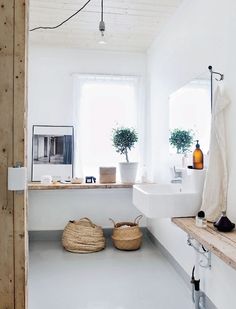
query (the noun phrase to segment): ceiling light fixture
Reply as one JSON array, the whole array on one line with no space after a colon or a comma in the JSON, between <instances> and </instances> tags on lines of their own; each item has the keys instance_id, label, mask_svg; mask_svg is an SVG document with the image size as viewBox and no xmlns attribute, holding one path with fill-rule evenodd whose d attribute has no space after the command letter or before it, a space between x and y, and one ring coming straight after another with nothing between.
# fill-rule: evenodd
<instances>
[{"instance_id":1,"label":"ceiling light fixture","mask_svg":"<svg viewBox=\"0 0 236 309\"><path fill-rule=\"evenodd\" d=\"M101 19L99 25L99 30L101 34L101 38L99 42L99 44L106 44L106 42L104 38L105 34L105 28L106 30L104 19L104 2L105 1L101 0Z\"/></svg>"},{"instance_id":2,"label":"ceiling light fixture","mask_svg":"<svg viewBox=\"0 0 236 309\"><path fill-rule=\"evenodd\" d=\"M87 1L83 6L70 16L56 26L40 26L33 28L29 30L31 32L37 30L53 30L60 27L74 17L86 7L92 0L87 0ZM101 34L102 39L98 42L101 44L106 44L105 40L104 39L105 28L104 15L104 4L103 0L101 0L101 19L99 25L99 30Z\"/></svg>"}]
</instances>

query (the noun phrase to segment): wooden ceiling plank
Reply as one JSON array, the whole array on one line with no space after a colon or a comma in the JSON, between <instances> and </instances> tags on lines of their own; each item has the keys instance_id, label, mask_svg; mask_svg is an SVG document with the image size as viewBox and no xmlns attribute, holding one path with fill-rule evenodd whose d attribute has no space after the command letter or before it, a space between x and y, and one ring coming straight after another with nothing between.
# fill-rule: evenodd
<instances>
[{"instance_id":1,"label":"wooden ceiling plank","mask_svg":"<svg viewBox=\"0 0 236 309\"><path fill-rule=\"evenodd\" d=\"M183 0L122 0L118 1L114 0L105 0L104 5L106 28L106 37L111 39L111 34L114 39L105 47L107 50L117 48L125 48L129 49L131 42L126 40L131 36L139 42L138 47L139 51L141 43L143 47L141 49L147 48L154 39L162 26L175 11ZM100 18L100 0L92 0L89 4L79 15L59 29L43 33L44 41L48 41L57 43L59 42L63 43L66 39L69 46L83 46L87 47L88 45L86 38L93 41L89 43L90 49L97 48L96 43L90 38L99 37L98 26ZM30 27L43 26L54 26L66 18L86 2L82 0L31 0L30 19ZM30 40L35 42L40 41L41 34L31 33Z\"/></svg>"}]
</instances>

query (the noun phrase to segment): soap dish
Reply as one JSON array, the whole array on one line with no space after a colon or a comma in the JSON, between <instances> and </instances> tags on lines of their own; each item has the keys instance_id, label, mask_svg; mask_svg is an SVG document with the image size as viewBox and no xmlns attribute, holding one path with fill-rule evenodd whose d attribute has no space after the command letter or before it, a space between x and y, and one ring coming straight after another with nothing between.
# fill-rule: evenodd
<instances>
[{"instance_id":1,"label":"soap dish","mask_svg":"<svg viewBox=\"0 0 236 309\"><path fill-rule=\"evenodd\" d=\"M216 229L222 232L228 232L232 231L235 227L235 224L230 221L226 215L225 211L224 213L223 211L222 214L220 218L214 223L214 227L218 228Z\"/></svg>"},{"instance_id":2,"label":"soap dish","mask_svg":"<svg viewBox=\"0 0 236 309\"><path fill-rule=\"evenodd\" d=\"M82 184L83 182L83 178L79 178L75 177L76 178L72 178L71 183L74 184Z\"/></svg>"}]
</instances>

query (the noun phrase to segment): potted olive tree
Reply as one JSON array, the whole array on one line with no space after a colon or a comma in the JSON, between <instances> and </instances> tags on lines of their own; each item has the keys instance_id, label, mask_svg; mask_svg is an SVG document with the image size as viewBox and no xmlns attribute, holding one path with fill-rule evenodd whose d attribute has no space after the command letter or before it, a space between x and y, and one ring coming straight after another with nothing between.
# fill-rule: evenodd
<instances>
[{"instance_id":1,"label":"potted olive tree","mask_svg":"<svg viewBox=\"0 0 236 309\"><path fill-rule=\"evenodd\" d=\"M175 161L174 165L180 166L185 169L188 164L189 159L187 154L190 150L191 145L192 147L193 141L193 134L192 130L185 130L177 128L173 129L170 133L170 137L169 139L170 145L176 148L177 153L175 156Z\"/></svg>"},{"instance_id":2,"label":"potted olive tree","mask_svg":"<svg viewBox=\"0 0 236 309\"><path fill-rule=\"evenodd\" d=\"M119 127L115 129L113 129L112 136L113 146L115 147L116 151L117 152L125 156L126 162L120 162L119 165L121 180L122 183L134 183L136 178L138 163L136 162L129 162L128 151L130 151L138 140L138 136L136 131L132 128Z\"/></svg>"},{"instance_id":3,"label":"potted olive tree","mask_svg":"<svg viewBox=\"0 0 236 309\"><path fill-rule=\"evenodd\" d=\"M189 150L193 143L193 134L191 130L184 130L176 128L177 129L175 129L171 131L169 141L172 146L176 148L177 152L177 154L186 154Z\"/></svg>"}]
</instances>

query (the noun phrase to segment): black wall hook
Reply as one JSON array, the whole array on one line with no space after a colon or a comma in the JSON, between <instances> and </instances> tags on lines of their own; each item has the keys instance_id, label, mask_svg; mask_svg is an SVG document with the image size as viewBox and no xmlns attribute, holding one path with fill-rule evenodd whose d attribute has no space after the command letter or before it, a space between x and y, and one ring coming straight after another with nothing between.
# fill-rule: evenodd
<instances>
[{"instance_id":1,"label":"black wall hook","mask_svg":"<svg viewBox=\"0 0 236 309\"><path fill-rule=\"evenodd\" d=\"M215 78L215 80L220 81L224 80L224 74L217 72L213 71L213 70L212 66L209 66L208 68L212 76L213 75L217 75L221 77L219 78Z\"/></svg>"},{"instance_id":2,"label":"black wall hook","mask_svg":"<svg viewBox=\"0 0 236 309\"><path fill-rule=\"evenodd\" d=\"M213 100L213 76L215 75L219 77L217 79L215 76L215 80L218 81L223 81L224 79L224 74L214 71L213 70L212 66L208 66L209 72L210 70L211 78L211 110L212 112Z\"/></svg>"}]
</instances>

